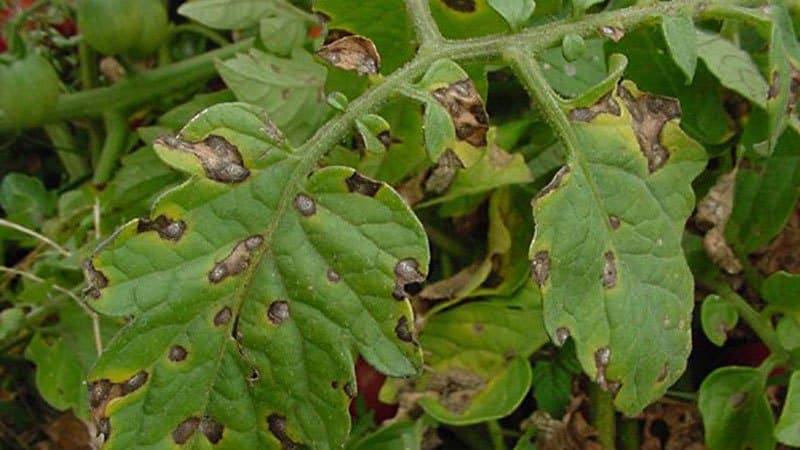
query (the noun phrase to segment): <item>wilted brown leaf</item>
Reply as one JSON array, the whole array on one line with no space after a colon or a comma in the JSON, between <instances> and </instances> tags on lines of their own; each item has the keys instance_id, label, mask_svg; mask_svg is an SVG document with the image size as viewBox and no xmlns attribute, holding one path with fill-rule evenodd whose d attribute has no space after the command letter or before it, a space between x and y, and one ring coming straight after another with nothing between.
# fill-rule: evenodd
<instances>
[{"instance_id":1,"label":"wilted brown leaf","mask_svg":"<svg viewBox=\"0 0 800 450\"><path fill-rule=\"evenodd\" d=\"M356 35L351 35L343 37L328 44L323 47L316 53L321 57L336 67L346 70L354 71L361 75L374 75L379 72L381 59L377 49L373 42L369 39L365 37Z\"/></svg>"},{"instance_id":2,"label":"wilted brown leaf","mask_svg":"<svg viewBox=\"0 0 800 450\"><path fill-rule=\"evenodd\" d=\"M742 271L742 265L725 239L725 228L732 211L736 172L735 169L729 173L722 175L704 198L698 203L697 208L696 220L698 224L709 228L704 237L704 246L707 253L713 262L730 274L736 274Z\"/></svg>"}]
</instances>

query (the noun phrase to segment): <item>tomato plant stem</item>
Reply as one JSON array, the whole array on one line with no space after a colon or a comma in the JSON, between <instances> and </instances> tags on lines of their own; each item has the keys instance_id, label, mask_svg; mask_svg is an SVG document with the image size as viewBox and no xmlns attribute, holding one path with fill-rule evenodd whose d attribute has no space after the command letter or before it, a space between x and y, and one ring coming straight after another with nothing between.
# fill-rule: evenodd
<instances>
[{"instance_id":1,"label":"tomato plant stem","mask_svg":"<svg viewBox=\"0 0 800 450\"><path fill-rule=\"evenodd\" d=\"M115 166L124 149L125 143L128 133L128 127L127 118L125 114L118 110L112 110L104 113L104 123L106 130L106 137L95 172L93 179L94 185L104 185L111 177Z\"/></svg>"},{"instance_id":2,"label":"tomato plant stem","mask_svg":"<svg viewBox=\"0 0 800 450\"><path fill-rule=\"evenodd\" d=\"M78 148L71 131L66 123L53 123L45 126L44 129L50 140L67 174L70 181L77 179L88 173L90 169L86 158L78 152Z\"/></svg>"},{"instance_id":3,"label":"tomato plant stem","mask_svg":"<svg viewBox=\"0 0 800 450\"><path fill-rule=\"evenodd\" d=\"M639 421L635 419L623 418L619 422L619 431L621 446L623 450L636 450L640 449L640 436Z\"/></svg>"},{"instance_id":4,"label":"tomato plant stem","mask_svg":"<svg viewBox=\"0 0 800 450\"><path fill-rule=\"evenodd\" d=\"M613 399L610 394L595 383L590 383L589 388L589 392L591 408L591 412L590 416L592 425L598 431L598 440L600 444L604 449L609 450L615 449L615 411L613 403Z\"/></svg>"},{"instance_id":5,"label":"tomato plant stem","mask_svg":"<svg viewBox=\"0 0 800 450\"><path fill-rule=\"evenodd\" d=\"M427 47L440 43L443 39L437 26L430 13L430 6L428 0L409 0L405 2L417 35L422 47Z\"/></svg>"},{"instance_id":6,"label":"tomato plant stem","mask_svg":"<svg viewBox=\"0 0 800 450\"><path fill-rule=\"evenodd\" d=\"M506 449L504 441L503 430L498 421L496 420L487 421L487 426L494 450L502 450Z\"/></svg>"}]
</instances>

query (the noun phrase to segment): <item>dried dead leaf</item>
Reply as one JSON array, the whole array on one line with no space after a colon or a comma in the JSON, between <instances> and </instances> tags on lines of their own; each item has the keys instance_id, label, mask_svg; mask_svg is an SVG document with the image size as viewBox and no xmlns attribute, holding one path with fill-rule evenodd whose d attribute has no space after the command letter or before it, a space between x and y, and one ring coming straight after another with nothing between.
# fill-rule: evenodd
<instances>
[{"instance_id":1,"label":"dried dead leaf","mask_svg":"<svg viewBox=\"0 0 800 450\"><path fill-rule=\"evenodd\" d=\"M782 269L790 273L800 274L800 203L798 203L792 216L782 231L774 241L757 252L754 258L754 265L764 274L770 274Z\"/></svg>"},{"instance_id":2,"label":"dried dead leaf","mask_svg":"<svg viewBox=\"0 0 800 450\"><path fill-rule=\"evenodd\" d=\"M704 237L704 247L711 260L729 274L736 274L742 271L742 264L736 257L732 249L725 240L725 228L732 211L736 172L736 169L722 176L703 199L697 204L696 220L698 224L709 228Z\"/></svg>"},{"instance_id":3,"label":"dried dead leaf","mask_svg":"<svg viewBox=\"0 0 800 450\"><path fill-rule=\"evenodd\" d=\"M702 450L706 448L704 444L703 424L696 405L664 398L646 409L643 414L645 424L642 445L642 450Z\"/></svg>"},{"instance_id":4,"label":"dried dead leaf","mask_svg":"<svg viewBox=\"0 0 800 450\"><path fill-rule=\"evenodd\" d=\"M476 147L481 147L487 145L488 117L483 102L472 80L468 78L436 90L432 92L433 97L446 108L454 124L457 138L467 142Z\"/></svg>"},{"instance_id":5,"label":"dried dead leaf","mask_svg":"<svg viewBox=\"0 0 800 450\"><path fill-rule=\"evenodd\" d=\"M381 59L375 44L369 39L363 36L354 35L350 35L331 42L323 47L316 53L321 57L336 67L346 70L354 71L360 75L375 75L379 73Z\"/></svg>"}]
</instances>

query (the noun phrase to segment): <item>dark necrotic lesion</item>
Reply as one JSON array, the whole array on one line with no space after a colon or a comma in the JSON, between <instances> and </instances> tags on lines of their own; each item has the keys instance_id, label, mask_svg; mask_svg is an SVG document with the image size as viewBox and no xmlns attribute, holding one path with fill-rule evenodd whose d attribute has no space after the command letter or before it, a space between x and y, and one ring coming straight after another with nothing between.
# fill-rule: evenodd
<instances>
[{"instance_id":1,"label":"dark necrotic lesion","mask_svg":"<svg viewBox=\"0 0 800 450\"><path fill-rule=\"evenodd\" d=\"M466 13L475 12L476 8L475 0L442 0L445 5L450 8L456 11Z\"/></svg>"}]
</instances>

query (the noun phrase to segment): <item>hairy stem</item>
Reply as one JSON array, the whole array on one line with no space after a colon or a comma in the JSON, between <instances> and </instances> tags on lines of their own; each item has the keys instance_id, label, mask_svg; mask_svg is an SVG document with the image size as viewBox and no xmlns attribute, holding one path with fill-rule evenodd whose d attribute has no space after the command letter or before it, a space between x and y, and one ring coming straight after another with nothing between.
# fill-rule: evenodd
<instances>
[{"instance_id":1,"label":"hairy stem","mask_svg":"<svg viewBox=\"0 0 800 450\"><path fill-rule=\"evenodd\" d=\"M430 13L430 8L428 0L407 0L406 5L409 15L415 28L417 37L420 41L422 47L426 47L434 45L444 40L437 26Z\"/></svg>"},{"instance_id":2,"label":"hairy stem","mask_svg":"<svg viewBox=\"0 0 800 450\"><path fill-rule=\"evenodd\" d=\"M600 386L595 383L590 383L589 388L590 403L591 407L590 413L591 423L598 433L598 439L601 446L606 450L615 450L615 411L611 394L603 390Z\"/></svg>"}]
</instances>

